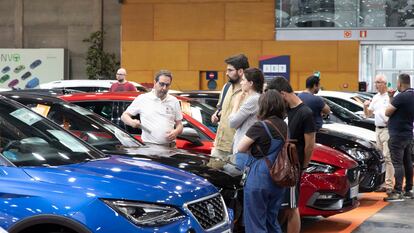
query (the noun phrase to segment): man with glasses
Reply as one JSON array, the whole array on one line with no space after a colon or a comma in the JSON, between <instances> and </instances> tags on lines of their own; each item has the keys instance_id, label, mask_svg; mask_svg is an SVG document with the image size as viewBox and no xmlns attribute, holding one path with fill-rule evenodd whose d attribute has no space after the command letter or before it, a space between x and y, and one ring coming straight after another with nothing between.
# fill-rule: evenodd
<instances>
[{"instance_id":1,"label":"man with glasses","mask_svg":"<svg viewBox=\"0 0 414 233\"><path fill-rule=\"evenodd\" d=\"M388 122L388 117L385 116L385 111L389 103L389 97L387 93L387 81L385 75L380 74L375 76L375 86L378 92L372 99L364 102L364 113L366 117L370 117L374 114L376 129L375 128L376 138L376 143L378 147L382 152L384 156L386 173L385 178L385 184L376 191L380 192L386 192L389 196L391 193L393 188L394 168L391 159L390 151L388 146L389 134L387 126Z\"/></svg>"},{"instance_id":2,"label":"man with glasses","mask_svg":"<svg viewBox=\"0 0 414 233\"><path fill-rule=\"evenodd\" d=\"M126 70L127 69L121 68L119 70L118 68L116 75L116 80L117 78L118 82L113 83L110 88L110 92L114 92L133 91L137 91L136 87L131 83L126 80L127 73Z\"/></svg>"},{"instance_id":3,"label":"man with glasses","mask_svg":"<svg viewBox=\"0 0 414 233\"><path fill-rule=\"evenodd\" d=\"M124 112L121 117L121 120L126 124L134 128L142 128L142 140L147 144L152 144L174 148L176 147L175 140L178 135L182 133L183 128L182 119L183 118L179 102L177 98L168 94L168 91L172 82L172 75L170 71L162 70L155 75L154 86L151 92L139 95ZM139 114L140 116L140 120L131 118Z\"/></svg>"},{"instance_id":4,"label":"man with glasses","mask_svg":"<svg viewBox=\"0 0 414 233\"><path fill-rule=\"evenodd\" d=\"M227 65L226 70L226 75L229 81L224 86L221 92L217 108L218 110L212 115L211 120L213 124L219 122L214 143L214 147L211 152L211 157L209 164L209 166L216 168L221 168L225 165L223 161L227 161L232 153L232 146L235 132L235 128L230 128L228 118L231 113L237 97L242 94L240 82L245 69L249 68L248 58L243 54L237 54L239 55L231 56L224 61Z\"/></svg>"}]
</instances>

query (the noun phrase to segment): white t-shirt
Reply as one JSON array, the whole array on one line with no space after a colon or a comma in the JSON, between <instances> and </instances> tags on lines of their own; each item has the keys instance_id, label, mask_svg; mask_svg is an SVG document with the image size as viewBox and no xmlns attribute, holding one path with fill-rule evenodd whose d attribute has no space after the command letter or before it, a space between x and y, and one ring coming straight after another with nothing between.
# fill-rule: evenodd
<instances>
[{"instance_id":1,"label":"white t-shirt","mask_svg":"<svg viewBox=\"0 0 414 233\"><path fill-rule=\"evenodd\" d=\"M385 116L385 111L387 107L389 104L389 97L386 91L384 94L377 93L372 99L372 100L368 108L371 112L372 110L375 115L375 125L378 126L386 126L388 121L388 117Z\"/></svg>"},{"instance_id":2,"label":"white t-shirt","mask_svg":"<svg viewBox=\"0 0 414 233\"><path fill-rule=\"evenodd\" d=\"M156 96L154 91L140 95L136 98L126 110L126 112L132 115L140 114L140 120L142 125L146 130L142 129L142 140L145 142L160 144L164 144L172 142L167 139L167 133L174 129L175 121L180 120L183 118L179 102L177 98L168 94L163 100L162 100Z\"/></svg>"}]
</instances>

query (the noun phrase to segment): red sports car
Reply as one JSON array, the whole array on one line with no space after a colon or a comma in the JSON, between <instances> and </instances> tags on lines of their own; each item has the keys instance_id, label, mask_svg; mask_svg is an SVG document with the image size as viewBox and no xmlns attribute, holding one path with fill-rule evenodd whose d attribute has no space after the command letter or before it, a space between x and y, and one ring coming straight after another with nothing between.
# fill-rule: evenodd
<instances>
[{"instance_id":1,"label":"red sports car","mask_svg":"<svg viewBox=\"0 0 414 233\"><path fill-rule=\"evenodd\" d=\"M358 191L359 171L356 162L340 152L325 146L317 144L314 150L309 168L305 172L302 177L301 188L301 194L299 203L300 211L302 216L329 216L347 211L357 207L358 205L357 197ZM181 149L193 150L206 153L210 152L215 135L214 131L216 126L212 125L209 121L212 109L206 108L197 102L183 97L179 97L184 114L184 127L187 128L186 139L177 139L177 147ZM64 100L75 103L96 113L120 125L133 134L140 134L139 130L131 128L122 124L120 117L123 112L140 93L134 92L117 92L113 93L78 93L61 96Z\"/></svg>"}]
</instances>

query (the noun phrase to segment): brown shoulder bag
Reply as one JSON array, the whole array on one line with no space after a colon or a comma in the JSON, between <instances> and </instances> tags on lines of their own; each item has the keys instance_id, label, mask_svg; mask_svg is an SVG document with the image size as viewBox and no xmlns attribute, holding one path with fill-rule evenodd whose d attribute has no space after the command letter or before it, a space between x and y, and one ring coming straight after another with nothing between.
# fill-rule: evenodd
<instances>
[{"instance_id":1,"label":"brown shoulder bag","mask_svg":"<svg viewBox=\"0 0 414 233\"><path fill-rule=\"evenodd\" d=\"M283 143L284 143L283 147L279 152L273 164L271 162L266 156L265 160L267 165L269 169L270 175L273 181L278 185L284 187L290 187L294 186L298 183L300 176L300 165L296 149L296 145L292 141L287 138L287 133L285 137L278 128L269 120L265 120L265 122L269 123L280 135L283 139Z\"/></svg>"}]
</instances>

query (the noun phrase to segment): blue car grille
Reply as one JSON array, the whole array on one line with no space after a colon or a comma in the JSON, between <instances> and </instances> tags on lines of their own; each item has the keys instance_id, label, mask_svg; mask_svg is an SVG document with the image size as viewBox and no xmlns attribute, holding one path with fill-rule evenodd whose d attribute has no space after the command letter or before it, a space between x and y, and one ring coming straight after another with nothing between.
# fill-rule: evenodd
<instances>
[{"instance_id":1,"label":"blue car grille","mask_svg":"<svg viewBox=\"0 0 414 233\"><path fill-rule=\"evenodd\" d=\"M187 207L202 227L206 230L211 228L218 224L224 222L226 214L225 211L225 206L220 195L216 195L216 196L197 202L189 204Z\"/></svg>"}]
</instances>

